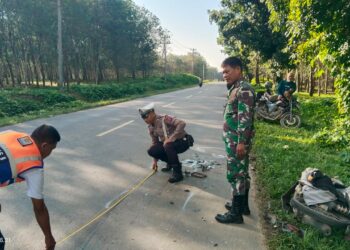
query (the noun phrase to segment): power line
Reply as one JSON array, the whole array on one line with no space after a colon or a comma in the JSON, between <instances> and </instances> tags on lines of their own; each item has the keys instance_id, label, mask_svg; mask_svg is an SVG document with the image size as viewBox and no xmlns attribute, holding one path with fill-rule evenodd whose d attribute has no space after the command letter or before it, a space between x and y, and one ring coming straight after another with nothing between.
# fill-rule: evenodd
<instances>
[{"instance_id":1,"label":"power line","mask_svg":"<svg viewBox=\"0 0 350 250\"><path fill-rule=\"evenodd\" d=\"M172 42L172 47L177 49L183 53L187 53L190 51L188 49L184 49L184 48L177 45L173 43Z\"/></svg>"},{"instance_id":2,"label":"power line","mask_svg":"<svg viewBox=\"0 0 350 250\"><path fill-rule=\"evenodd\" d=\"M191 48L182 44L182 43L173 38L171 39L180 46L188 50L191 50Z\"/></svg>"}]
</instances>

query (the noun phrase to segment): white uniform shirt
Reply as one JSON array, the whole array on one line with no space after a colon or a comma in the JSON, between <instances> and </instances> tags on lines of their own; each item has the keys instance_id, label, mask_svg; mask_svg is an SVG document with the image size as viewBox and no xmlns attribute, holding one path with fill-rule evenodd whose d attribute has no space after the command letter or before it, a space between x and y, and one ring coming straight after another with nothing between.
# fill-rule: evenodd
<instances>
[{"instance_id":1,"label":"white uniform shirt","mask_svg":"<svg viewBox=\"0 0 350 250\"><path fill-rule=\"evenodd\" d=\"M43 168L35 168L24 172L21 175L25 180L27 184L27 195L31 198L39 199L43 199L43 194L44 176L44 172Z\"/></svg>"}]
</instances>

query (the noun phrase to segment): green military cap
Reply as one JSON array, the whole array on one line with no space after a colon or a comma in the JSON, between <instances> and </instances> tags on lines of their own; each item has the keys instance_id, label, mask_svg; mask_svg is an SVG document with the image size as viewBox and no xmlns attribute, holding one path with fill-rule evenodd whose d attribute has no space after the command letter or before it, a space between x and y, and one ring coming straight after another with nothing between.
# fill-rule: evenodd
<instances>
[{"instance_id":1,"label":"green military cap","mask_svg":"<svg viewBox=\"0 0 350 250\"><path fill-rule=\"evenodd\" d=\"M154 112L154 103L151 103L141 108L139 108L139 112L142 118L146 117L148 113L152 112L153 110Z\"/></svg>"}]
</instances>

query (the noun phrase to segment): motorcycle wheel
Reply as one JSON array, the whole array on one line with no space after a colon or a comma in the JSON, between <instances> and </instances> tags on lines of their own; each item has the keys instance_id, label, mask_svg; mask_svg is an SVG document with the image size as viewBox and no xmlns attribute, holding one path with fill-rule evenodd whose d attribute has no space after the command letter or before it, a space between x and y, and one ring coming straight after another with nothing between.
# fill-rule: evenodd
<instances>
[{"instance_id":1,"label":"motorcycle wheel","mask_svg":"<svg viewBox=\"0 0 350 250\"><path fill-rule=\"evenodd\" d=\"M287 113L280 119L280 123L282 127L287 128L292 128L292 127L296 128L300 127L301 123L301 119L299 115Z\"/></svg>"}]
</instances>

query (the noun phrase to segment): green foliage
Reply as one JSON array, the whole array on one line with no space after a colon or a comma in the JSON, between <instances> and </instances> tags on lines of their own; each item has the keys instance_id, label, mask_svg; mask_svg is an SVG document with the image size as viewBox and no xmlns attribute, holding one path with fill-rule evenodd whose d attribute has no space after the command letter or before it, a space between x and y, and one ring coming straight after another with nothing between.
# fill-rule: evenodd
<instances>
[{"instance_id":1,"label":"green foliage","mask_svg":"<svg viewBox=\"0 0 350 250\"><path fill-rule=\"evenodd\" d=\"M350 72L343 72L341 78L337 79L336 83L337 89L339 108L340 112L350 117Z\"/></svg>"},{"instance_id":2,"label":"green foliage","mask_svg":"<svg viewBox=\"0 0 350 250\"><path fill-rule=\"evenodd\" d=\"M0 111L3 115L4 116L12 116L18 114L23 113L23 110L19 104L15 101L9 99L8 97L4 96L0 96Z\"/></svg>"},{"instance_id":3,"label":"green foliage","mask_svg":"<svg viewBox=\"0 0 350 250\"><path fill-rule=\"evenodd\" d=\"M146 9L138 6L132 0L62 0L63 23L62 27L64 36L63 43L66 71L71 73L65 75L65 80L72 81L94 81L96 77L96 63L99 68L98 77L100 81L128 76L150 75L151 70L155 69L158 57L157 50L161 42L161 35L163 31L158 18ZM56 80L57 34L57 1L37 0L17 0L5 1L1 0L0 5L0 40L1 56L0 65L2 76L0 80L0 86L5 83L3 76L13 85L19 85L23 82L30 83L30 77L37 81L45 79ZM16 70L19 64L24 70Z\"/></svg>"},{"instance_id":4,"label":"green foliage","mask_svg":"<svg viewBox=\"0 0 350 250\"><path fill-rule=\"evenodd\" d=\"M350 249L350 243L343 240L344 234L344 230L336 230L334 234L330 237L322 237L316 229L296 221L293 215L286 214L282 209L280 201L281 195L285 193L300 177L302 171L308 167L314 167L318 168L328 175L333 176L338 176L346 185L350 185L350 176L348 170L348 166L344 166L344 160L349 158L349 154L345 155L341 159L339 150L335 147L325 147L314 138L314 134L320 131L324 127L330 126L337 117L337 108L334 97L327 97L323 96L310 98L305 94L299 94L302 110L302 127L298 129L282 129L279 124L266 122L257 122L256 127L257 132L253 149L257 157L257 166L256 170L259 186L262 187L270 199L271 205L271 212L277 215L279 219L286 221L299 227L306 230L305 238L302 239L292 234L284 233L277 234L268 240L268 245L272 249Z\"/></svg>"},{"instance_id":5,"label":"green foliage","mask_svg":"<svg viewBox=\"0 0 350 250\"><path fill-rule=\"evenodd\" d=\"M350 114L350 52L349 46L350 42L350 36L348 35L350 28L350 6L348 0L337 0L339 1L325 0L314 1L306 0L267 0L267 4L271 13L270 17L270 21L276 30L284 29L289 41L288 45L285 49L291 52L292 56L290 59L297 63L304 63L308 64L313 68L317 62L320 62L328 67L337 79L336 84L340 110L349 116Z\"/></svg>"},{"instance_id":6,"label":"green foliage","mask_svg":"<svg viewBox=\"0 0 350 250\"><path fill-rule=\"evenodd\" d=\"M265 1L245 0L234 1L222 0L221 3L223 8L220 10L214 10L210 11L210 19L219 25L220 43L224 45L228 54L233 54L241 56L243 60L247 60L250 53L254 52L258 53L264 61L271 59L275 60L281 66L288 66L289 60L289 55L282 49L287 45L287 40L283 33L272 29L272 28L269 24L270 13Z\"/></svg>"},{"instance_id":7,"label":"green foliage","mask_svg":"<svg viewBox=\"0 0 350 250\"><path fill-rule=\"evenodd\" d=\"M0 101L1 105L0 107L0 111L3 115L9 117L33 111L37 111L43 109L62 103L67 103L71 102L75 100L75 98L69 95L61 93L56 89L44 89L30 88L28 89L23 89L3 90L2 96L0 96Z\"/></svg>"},{"instance_id":8,"label":"green foliage","mask_svg":"<svg viewBox=\"0 0 350 250\"><path fill-rule=\"evenodd\" d=\"M156 90L162 90L177 87L183 85L197 84L200 78L191 75L183 74L179 74L177 75L168 75L166 79L158 78L150 78L145 80L133 82L127 82L116 84L89 85L75 85L71 87L71 91L81 97L85 100L90 102L104 100L109 100L137 94L142 94L147 91Z\"/></svg>"},{"instance_id":9,"label":"green foliage","mask_svg":"<svg viewBox=\"0 0 350 250\"><path fill-rule=\"evenodd\" d=\"M48 111L49 110L53 111L61 109L66 109L79 108L93 102L113 100L146 94L147 92L171 89L177 88L183 86L198 84L200 79L196 76L185 74L177 74L175 75L168 75L166 79L160 78L150 78L143 80L134 81L130 80L122 83L109 83L97 85L88 84L72 85L70 94L61 92L56 88L17 88L5 90L0 90L0 118L4 119L17 116L30 114L34 112Z\"/></svg>"},{"instance_id":10,"label":"green foliage","mask_svg":"<svg viewBox=\"0 0 350 250\"><path fill-rule=\"evenodd\" d=\"M340 153L340 156L343 162L347 164L350 164L350 149L347 150L349 151L344 151Z\"/></svg>"},{"instance_id":11,"label":"green foliage","mask_svg":"<svg viewBox=\"0 0 350 250\"><path fill-rule=\"evenodd\" d=\"M326 147L333 147L342 148L347 147L350 143L350 120L347 118L341 117L336 119L335 119L331 125L332 126L327 126L322 129L322 130L315 134L314 138L321 144Z\"/></svg>"}]
</instances>

